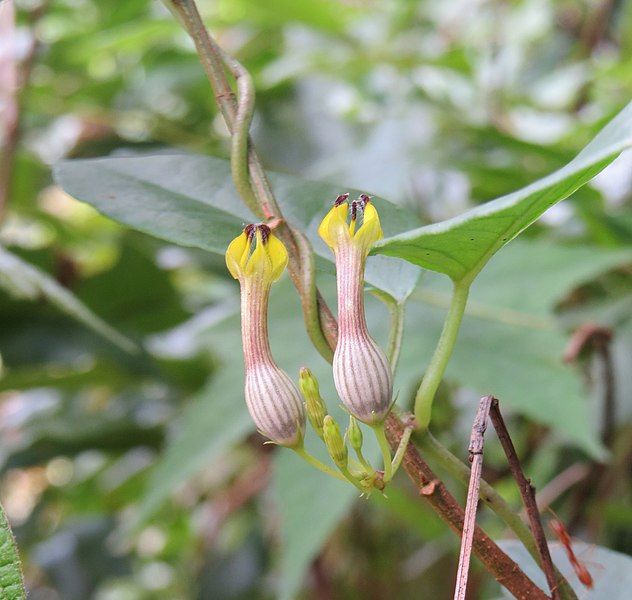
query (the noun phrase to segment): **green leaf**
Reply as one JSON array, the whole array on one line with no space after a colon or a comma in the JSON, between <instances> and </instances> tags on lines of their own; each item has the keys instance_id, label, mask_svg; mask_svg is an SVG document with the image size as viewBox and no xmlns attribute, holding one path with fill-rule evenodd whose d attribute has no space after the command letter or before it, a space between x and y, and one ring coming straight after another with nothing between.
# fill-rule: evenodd
<instances>
[{"instance_id":1,"label":"green leaf","mask_svg":"<svg viewBox=\"0 0 632 600\"><path fill-rule=\"evenodd\" d=\"M562 200L586 183L610 163L626 148L632 145L632 103L629 103L572 162L550 175L522 189L472 209L457 217L443 222L423 227L385 239L377 243L373 252L404 259L421 267L446 274L456 281L471 281L498 250L532 223L554 204Z\"/></svg>"},{"instance_id":2,"label":"green leaf","mask_svg":"<svg viewBox=\"0 0 632 600\"><path fill-rule=\"evenodd\" d=\"M48 275L0 246L0 286L17 298L35 301L44 298L65 313L93 330L126 352L135 353L138 349L136 344L115 330L95 314L69 291Z\"/></svg>"},{"instance_id":3,"label":"green leaf","mask_svg":"<svg viewBox=\"0 0 632 600\"><path fill-rule=\"evenodd\" d=\"M301 585L307 568L358 495L358 491L349 484L341 482L315 470L289 451L281 451L276 458L273 485L281 519L281 534L280 587L278 595L279 600L292 600Z\"/></svg>"},{"instance_id":4,"label":"green leaf","mask_svg":"<svg viewBox=\"0 0 632 600\"><path fill-rule=\"evenodd\" d=\"M71 195L94 206L99 211L117 221L144 232L180 245L200 248L223 255L228 244L247 223L257 220L241 202L233 186L228 162L218 158L189 155L160 155L64 161L55 167L55 180ZM318 237L317 228L336 196L344 191L359 192L324 183L313 182L286 175L271 173L270 178L284 215L289 222L306 232L319 256L331 262L333 254ZM419 269L387 257L375 257L368 264L366 278L368 283L400 300L410 291L417 281ZM394 235L419 222L414 215L382 199L376 201L385 235Z\"/></svg>"},{"instance_id":5,"label":"green leaf","mask_svg":"<svg viewBox=\"0 0 632 600\"><path fill-rule=\"evenodd\" d=\"M495 394L509 408L550 427L594 456L600 456L602 451L587 395L575 367L564 364L562 357L568 339L555 320L553 313L554 306L576 287L608 270L630 263L632 250L613 251L583 246L563 246L545 242L529 242L515 241L493 258L488 267L474 283L455 350L446 372L446 378L481 394ZM414 373L422 373L431 356L450 297L450 282L440 274L427 274L408 302L406 330L399 367L400 375L412 378ZM403 378L403 383L408 386L410 379Z\"/></svg>"},{"instance_id":6,"label":"green leaf","mask_svg":"<svg viewBox=\"0 0 632 600\"><path fill-rule=\"evenodd\" d=\"M242 381L228 368L219 370L206 387L188 404L180 426L180 431L154 468L148 487L131 529L138 528L144 524L179 485L183 484L206 466L210 465L229 447L254 428L243 399Z\"/></svg>"},{"instance_id":7,"label":"green leaf","mask_svg":"<svg viewBox=\"0 0 632 600\"><path fill-rule=\"evenodd\" d=\"M4 511L0 505L0 597L3 600L26 600L26 595L19 556L15 541Z\"/></svg>"},{"instance_id":8,"label":"green leaf","mask_svg":"<svg viewBox=\"0 0 632 600\"><path fill-rule=\"evenodd\" d=\"M630 590L632 586L632 557L614 551L607 548L574 540L573 549L578 557L589 557L586 561L588 569L593 578L594 586L591 590L587 590L578 580L569 562L564 549L560 543L549 543L553 562L567 579L580 598L587 600L628 600L630 596ZM532 580L544 590L548 589L543 573L520 543L514 540L500 540L498 543ZM503 590L503 597L510 597L507 592Z\"/></svg>"}]
</instances>

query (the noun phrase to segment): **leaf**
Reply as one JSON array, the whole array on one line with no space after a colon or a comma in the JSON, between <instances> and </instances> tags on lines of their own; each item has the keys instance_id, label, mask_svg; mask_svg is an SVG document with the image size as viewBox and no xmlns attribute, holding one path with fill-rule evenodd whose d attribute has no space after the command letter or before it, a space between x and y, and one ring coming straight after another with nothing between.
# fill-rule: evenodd
<instances>
[{"instance_id":1,"label":"leaf","mask_svg":"<svg viewBox=\"0 0 632 600\"><path fill-rule=\"evenodd\" d=\"M15 541L4 511L0 505L0 597L3 600L26 600L26 595L19 556Z\"/></svg>"},{"instance_id":2,"label":"leaf","mask_svg":"<svg viewBox=\"0 0 632 600\"><path fill-rule=\"evenodd\" d=\"M558 543L549 543L552 560L557 567L567 579L582 600L629 600L632 584L632 558L628 556L600 546L596 546L577 541L573 541L573 548L576 554L581 560L585 558L589 570L593 578L594 586L591 590L586 589L578 580L568 560L562 545ZM502 540L496 543L514 559L530 578L544 590L549 590L542 572L522 545L514 540ZM508 593L503 590L504 597L509 597Z\"/></svg>"},{"instance_id":3,"label":"leaf","mask_svg":"<svg viewBox=\"0 0 632 600\"><path fill-rule=\"evenodd\" d=\"M63 161L55 167L55 180L70 195L93 206L99 211L117 221L154 236L185 246L196 247L223 255L228 244L248 222L256 220L240 200L233 186L228 162L218 158L190 155L159 155ZM289 222L306 232L319 256L331 262L333 254L317 236L317 226L340 191L360 192L324 183L313 182L286 175L271 173L270 178L284 215ZM420 271L415 267L387 257L371 259L367 269L367 282L399 299L406 295L416 283ZM391 235L408 229L419 222L414 215L379 198L377 204L385 235Z\"/></svg>"},{"instance_id":4,"label":"leaf","mask_svg":"<svg viewBox=\"0 0 632 600\"><path fill-rule=\"evenodd\" d=\"M307 568L358 495L357 490L351 486L336 480L310 467L299 458L287 450L279 453L275 462L273 486L281 520L281 547L279 600L292 600L302 583Z\"/></svg>"},{"instance_id":5,"label":"leaf","mask_svg":"<svg viewBox=\"0 0 632 600\"><path fill-rule=\"evenodd\" d=\"M180 431L154 468L148 487L148 493L144 496L137 515L131 528L136 529L144 524L178 486L184 483L206 466L210 465L229 447L254 428L243 399L242 386L229 369L220 369L210 382L188 405L183 416Z\"/></svg>"},{"instance_id":6,"label":"leaf","mask_svg":"<svg viewBox=\"0 0 632 600\"><path fill-rule=\"evenodd\" d=\"M447 370L447 378L473 390L478 394L495 394L508 407L552 428L597 458L602 453L590 405L575 367L563 364L562 357L568 339L552 315L555 305L576 287L606 271L630 263L632 250L613 251L581 246L565 246L544 242L524 242L515 240L503 253L496 255L472 287L458 342ZM400 380L407 386L427 365L440 332L451 292L449 281L439 274L427 274L408 302L405 336L400 362ZM540 269L544 261L548 269Z\"/></svg>"},{"instance_id":7,"label":"leaf","mask_svg":"<svg viewBox=\"0 0 632 600\"><path fill-rule=\"evenodd\" d=\"M43 297L62 311L93 330L123 350L129 353L134 353L138 351L136 344L115 330L95 314L69 291L58 283L48 275L0 246L0 286L16 297L34 301Z\"/></svg>"},{"instance_id":8,"label":"leaf","mask_svg":"<svg viewBox=\"0 0 632 600\"><path fill-rule=\"evenodd\" d=\"M587 182L609 164L626 148L632 145L632 102L611 121L575 159L554 173L520 190L474 208L453 219L420 228L382 240L376 244L373 252L404 259L424 268L446 274L456 281L471 281L498 250L532 223L554 204L564 199Z\"/></svg>"}]
</instances>

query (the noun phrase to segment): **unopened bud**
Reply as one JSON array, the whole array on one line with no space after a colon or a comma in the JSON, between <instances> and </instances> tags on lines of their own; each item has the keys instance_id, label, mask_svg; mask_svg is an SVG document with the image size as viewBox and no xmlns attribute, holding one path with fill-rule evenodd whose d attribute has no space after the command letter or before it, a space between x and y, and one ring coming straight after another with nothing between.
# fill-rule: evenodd
<instances>
[{"instance_id":1,"label":"unopened bud","mask_svg":"<svg viewBox=\"0 0 632 600\"><path fill-rule=\"evenodd\" d=\"M326 415L324 419L323 430L324 440L329 454L336 465L341 468L346 468L348 460L348 451L344 440L340 432L339 426L336 422L330 415Z\"/></svg>"},{"instance_id":2,"label":"unopened bud","mask_svg":"<svg viewBox=\"0 0 632 600\"><path fill-rule=\"evenodd\" d=\"M305 404L308 420L319 437L323 438L323 425L324 419L327 414L327 409L325 403L320 395L318 381L308 368L302 367L299 374L299 386L305 400Z\"/></svg>"},{"instance_id":3,"label":"unopened bud","mask_svg":"<svg viewBox=\"0 0 632 600\"><path fill-rule=\"evenodd\" d=\"M347 438L351 446L354 450L358 451L362 449L363 441L363 435L360 427L356 419L351 415L350 416L349 425L347 431Z\"/></svg>"}]
</instances>

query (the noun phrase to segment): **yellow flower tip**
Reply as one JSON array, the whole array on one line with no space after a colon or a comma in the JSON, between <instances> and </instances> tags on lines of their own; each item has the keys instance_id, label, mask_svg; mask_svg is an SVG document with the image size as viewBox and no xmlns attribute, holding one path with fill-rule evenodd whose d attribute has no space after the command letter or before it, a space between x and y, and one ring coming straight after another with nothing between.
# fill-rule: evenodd
<instances>
[{"instance_id":1,"label":"yellow flower tip","mask_svg":"<svg viewBox=\"0 0 632 600\"><path fill-rule=\"evenodd\" d=\"M277 280L283 272L288 262L288 255L284 244L275 236L271 232L270 228L264 224L251 224L246 227L241 234L230 243L225 254L227 268L235 279L249 278L257 275L271 283Z\"/></svg>"},{"instance_id":2,"label":"yellow flower tip","mask_svg":"<svg viewBox=\"0 0 632 600\"><path fill-rule=\"evenodd\" d=\"M349 242L361 249L366 255L375 242L383 237L378 212L370 201L370 197L365 194L360 195L357 200L349 201L349 194L343 194L336 199L333 206L321 223L318 230L320 236L330 248L335 249L341 245Z\"/></svg>"}]
</instances>

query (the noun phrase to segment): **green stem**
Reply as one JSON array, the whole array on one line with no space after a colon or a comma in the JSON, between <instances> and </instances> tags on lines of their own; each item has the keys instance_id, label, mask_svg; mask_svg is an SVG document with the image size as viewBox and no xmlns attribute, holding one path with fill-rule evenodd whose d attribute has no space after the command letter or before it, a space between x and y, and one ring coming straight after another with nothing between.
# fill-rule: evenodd
<instances>
[{"instance_id":1,"label":"green stem","mask_svg":"<svg viewBox=\"0 0 632 600\"><path fill-rule=\"evenodd\" d=\"M251 75L235 58L222 51L221 56L233 75L237 84L237 111L233 122L232 131L230 160L232 177L237 190L244 202L257 217L266 218L251 184L248 155L249 151L249 132L255 105L255 91Z\"/></svg>"},{"instance_id":2,"label":"green stem","mask_svg":"<svg viewBox=\"0 0 632 600\"><path fill-rule=\"evenodd\" d=\"M231 143L231 167L235 184L245 204L260 218L283 218L267 176L248 136L254 101L254 86L247 70L220 48L205 27L194 0L162 0L165 5L173 12L192 38L202 65L213 90L216 102L232 135L237 137ZM337 334L335 320L325 302L316 289L313 273L313 267L310 263L313 259L311 247L306 239L302 238L282 222L277 232L290 253L289 274L299 294L310 339L325 359L331 362ZM230 70L237 82L239 97L237 102L226 75L224 66Z\"/></svg>"},{"instance_id":3,"label":"green stem","mask_svg":"<svg viewBox=\"0 0 632 600\"><path fill-rule=\"evenodd\" d=\"M444 375L447 364L452 354L466 305L469 291L469 282L455 282L450 306L439 341L415 398L415 415L422 431L427 429L431 420L432 406L437 389Z\"/></svg>"},{"instance_id":4,"label":"green stem","mask_svg":"<svg viewBox=\"0 0 632 600\"><path fill-rule=\"evenodd\" d=\"M480 480L480 499L495 512L500 519L513 531L535 561L539 565L540 558L535 540L529 528L521 518L492 486L483 479ZM429 455L454 477L466 487L469 485L470 471L469 467L453 454L427 430L416 435L415 439L425 452ZM560 592L565 600L577 600L576 595L568 583L556 569L556 574L560 583Z\"/></svg>"},{"instance_id":5,"label":"green stem","mask_svg":"<svg viewBox=\"0 0 632 600\"><path fill-rule=\"evenodd\" d=\"M384 465L384 483L388 482L392 477L392 457L389 443L386 437L383 423L373 427L374 432L382 453Z\"/></svg>"},{"instance_id":6,"label":"green stem","mask_svg":"<svg viewBox=\"0 0 632 600\"><path fill-rule=\"evenodd\" d=\"M394 476L400 466L413 431L412 427L405 428L399 443L394 457L392 461L392 476Z\"/></svg>"},{"instance_id":7,"label":"green stem","mask_svg":"<svg viewBox=\"0 0 632 600\"><path fill-rule=\"evenodd\" d=\"M399 301L389 294L381 290L372 290L374 295L387 305L391 319L387 349L386 353L390 364L392 373L395 373L400 354L404 328L405 306L405 300Z\"/></svg>"},{"instance_id":8,"label":"green stem","mask_svg":"<svg viewBox=\"0 0 632 600\"><path fill-rule=\"evenodd\" d=\"M361 466L368 471L369 474L374 472L374 469L366 459L363 454L361 448L355 449L355 451Z\"/></svg>"},{"instance_id":9,"label":"green stem","mask_svg":"<svg viewBox=\"0 0 632 600\"><path fill-rule=\"evenodd\" d=\"M294 452L315 468L335 478L346 482L347 478L342 475L306 451L304 446L291 448Z\"/></svg>"},{"instance_id":10,"label":"green stem","mask_svg":"<svg viewBox=\"0 0 632 600\"><path fill-rule=\"evenodd\" d=\"M367 493L367 491L361 484L358 478L357 478L351 473L347 467L343 467L339 467L341 472L347 480L355 486L363 494Z\"/></svg>"}]
</instances>

